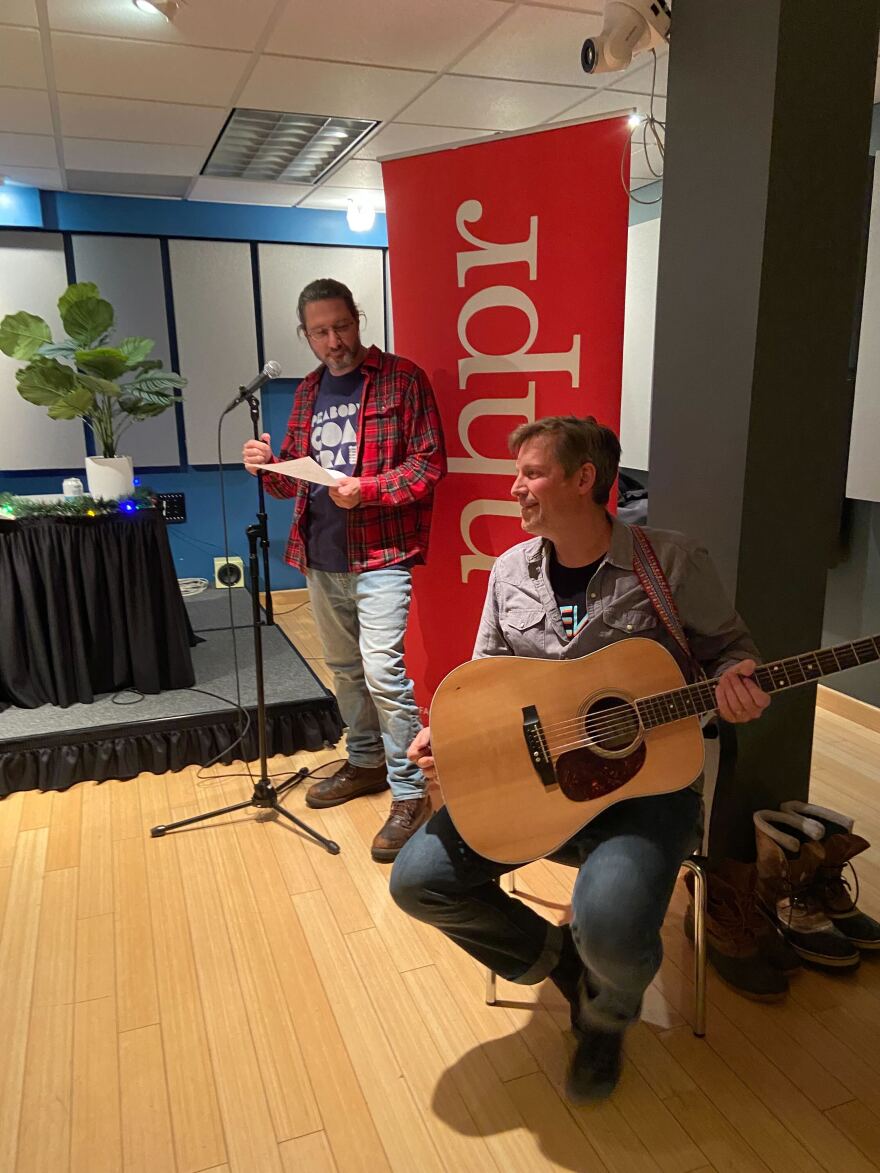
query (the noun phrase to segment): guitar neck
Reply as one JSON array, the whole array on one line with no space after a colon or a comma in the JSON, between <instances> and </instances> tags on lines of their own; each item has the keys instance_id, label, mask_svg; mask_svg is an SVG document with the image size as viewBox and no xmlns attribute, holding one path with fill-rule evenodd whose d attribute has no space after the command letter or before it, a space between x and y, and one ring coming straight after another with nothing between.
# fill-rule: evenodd
<instances>
[{"instance_id":1,"label":"guitar neck","mask_svg":"<svg viewBox=\"0 0 880 1173\"><path fill-rule=\"evenodd\" d=\"M778 660L759 666L752 677L762 690L769 694L816 681L827 675L880 659L880 634L801 655ZM719 678L715 678L643 698L635 704L644 728L649 729L694 716L700 717L716 710L715 689Z\"/></svg>"}]
</instances>

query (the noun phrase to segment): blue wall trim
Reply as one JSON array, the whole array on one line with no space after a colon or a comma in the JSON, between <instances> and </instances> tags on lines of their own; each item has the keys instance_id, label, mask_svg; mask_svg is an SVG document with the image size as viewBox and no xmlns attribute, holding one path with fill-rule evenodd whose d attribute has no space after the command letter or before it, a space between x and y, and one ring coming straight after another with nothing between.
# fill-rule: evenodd
<instances>
[{"instance_id":1,"label":"blue wall trim","mask_svg":"<svg viewBox=\"0 0 880 1173\"><path fill-rule=\"evenodd\" d=\"M36 189L12 183L4 183L0 189L0 224L11 227L40 227L44 224L40 197L40 192Z\"/></svg>"},{"instance_id":2,"label":"blue wall trim","mask_svg":"<svg viewBox=\"0 0 880 1173\"><path fill-rule=\"evenodd\" d=\"M42 220L28 221L29 225L59 231L158 236L372 247L387 247L385 214L377 214L375 226L370 232L351 232L343 212L314 209L273 207L176 200L161 200L42 191L39 195L42 205ZM0 223L6 221L0 207Z\"/></svg>"}]
</instances>

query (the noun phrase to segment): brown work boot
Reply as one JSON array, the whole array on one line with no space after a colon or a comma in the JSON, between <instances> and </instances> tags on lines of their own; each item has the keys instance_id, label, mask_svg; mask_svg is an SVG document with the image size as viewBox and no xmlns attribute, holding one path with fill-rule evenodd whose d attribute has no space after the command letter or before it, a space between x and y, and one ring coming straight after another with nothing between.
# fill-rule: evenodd
<instances>
[{"instance_id":1,"label":"brown work boot","mask_svg":"<svg viewBox=\"0 0 880 1173\"><path fill-rule=\"evenodd\" d=\"M378 862L392 862L405 844L413 834L431 815L431 804L428 796L405 800L396 800L392 802L388 819L374 838L371 849L371 857Z\"/></svg>"},{"instance_id":2,"label":"brown work boot","mask_svg":"<svg viewBox=\"0 0 880 1173\"><path fill-rule=\"evenodd\" d=\"M763 810L754 813L757 854L758 894L786 940L804 960L814 965L838 971L857 967L860 960L859 951L830 919L815 894L817 878L826 861L825 850L820 841L826 832L824 826L816 820L786 811Z\"/></svg>"},{"instance_id":3,"label":"brown work boot","mask_svg":"<svg viewBox=\"0 0 880 1173\"><path fill-rule=\"evenodd\" d=\"M858 909L858 878L850 860L870 847L869 841L852 832L854 822L851 817L818 805L796 801L781 803L780 810L818 821L825 829L822 845L825 852L824 864L818 869L811 891L832 923L861 951L875 951L880 949L880 923ZM855 891L851 891L850 880L843 875L845 866L850 871Z\"/></svg>"},{"instance_id":4,"label":"brown work boot","mask_svg":"<svg viewBox=\"0 0 880 1173\"><path fill-rule=\"evenodd\" d=\"M755 866L726 858L710 866L707 879L706 937L708 957L719 976L746 998L762 1001L777 1001L784 997L789 983L781 966L777 967L767 955L764 938L774 931L758 910L756 903L756 875ZM684 931L689 940L694 940L694 875L687 871L684 881L692 901L685 914Z\"/></svg>"},{"instance_id":5,"label":"brown work boot","mask_svg":"<svg viewBox=\"0 0 880 1173\"><path fill-rule=\"evenodd\" d=\"M313 808L324 808L339 805L359 796L380 792L388 787L387 768L385 764L375 767L361 767L346 761L344 765L330 777L313 784L306 792L306 804Z\"/></svg>"}]
</instances>

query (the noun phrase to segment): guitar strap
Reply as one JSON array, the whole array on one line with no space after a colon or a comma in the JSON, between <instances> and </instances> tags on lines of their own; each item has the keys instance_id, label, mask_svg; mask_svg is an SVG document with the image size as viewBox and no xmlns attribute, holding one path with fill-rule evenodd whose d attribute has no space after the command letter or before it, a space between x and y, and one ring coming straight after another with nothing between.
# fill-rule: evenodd
<instances>
[{"instance_id":1,"label":"guitar strap","mask_svg":"<svg viewBox=\"0 0 880 1173\"><path fill-rule=\"evenodd\" d=\"M697 680L706 678L702 667L694 656L683 628L668 582L649 539L640 526L631 524L630 528L633 538L633 568L655 611L690 665Z\"/></svg>"}]
</instances>

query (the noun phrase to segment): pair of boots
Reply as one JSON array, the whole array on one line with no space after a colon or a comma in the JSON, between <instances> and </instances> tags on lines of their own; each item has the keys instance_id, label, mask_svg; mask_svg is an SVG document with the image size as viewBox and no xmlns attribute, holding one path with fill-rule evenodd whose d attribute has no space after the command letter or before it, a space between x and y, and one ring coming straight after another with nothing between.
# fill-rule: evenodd
<instances>
[{"instance_id":1,"label":"pair of boots","mask_svg":"<svg viewBox=\"0 0 880 1173\"><path fill-rule=\"evenodd\" d=\"M754 814L757 855L758 893L764 908L798 956L813 965L835 971L852 970L858 966L862 951L880 950L880 924L857 908L858 886L850 861L870 846L867 840L852 833L853 820L846 815L812 804L793 801L783 803L778 811L762 810ZM854 893L843 873L848 864L855 882Z\"/></svg>"}]
</instances>

